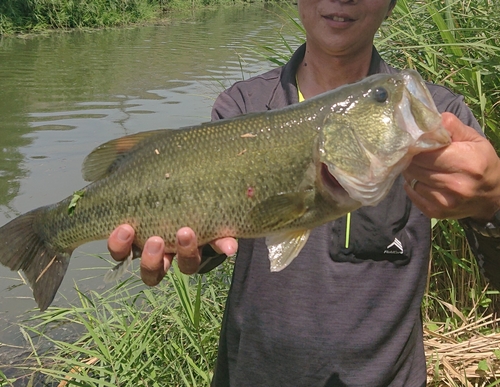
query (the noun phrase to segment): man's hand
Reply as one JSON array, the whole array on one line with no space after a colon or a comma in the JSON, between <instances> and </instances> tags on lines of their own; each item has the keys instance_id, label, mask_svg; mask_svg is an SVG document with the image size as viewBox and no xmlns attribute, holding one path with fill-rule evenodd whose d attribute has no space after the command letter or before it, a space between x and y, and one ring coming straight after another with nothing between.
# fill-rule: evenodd
<instances>
[{"instance_id":1,"label":"man's hand","mask_svg":"<svg viewBox=\"0 0 500 387\"><path fill-rule=\"evenodd\" d=\"M155 286L161 281L170 267L173 259L176 254L172 253L165 253L165 244L162 238L157 236L153 236L146 241L142 253L140 266L141 276L144 283L150 286ZM180 270L186 274L192 274L197 271L201 261L201 255L196 236L194 232L191 228L185 227L178 230L176 237L176 243L177 259ZM130 253L135 234L133 229L130 225L124 224L117 227L111 234L108 240L108 249L112 257L116 260L120 261L125 259ZM223 253L227 255L232 255L236 252L238 247L237 242L234 238L222 238L216 240L211 243L212 247L219 253Z\"/></svg>"},{"instance_id":2,"label":"man's hand","mask_svg":"<svg viewBox=\"0 0 500 387\"><path fill-rule=\"evenodd\" d=\"M452 143L448 146L438 150L422 153L414 157L411 164L403 174L407 183L405 189L409 197L422 212L429 217L441 219L445 218L456 219L471 217L481 220L490 220L495 212L500 209L500 161L492 145L472 128L465 125L455 116L450 113L443 113L443 125L452 136ZM414 179L418 180L412 190L409 183Z\"/></svg>"}]
</instances>

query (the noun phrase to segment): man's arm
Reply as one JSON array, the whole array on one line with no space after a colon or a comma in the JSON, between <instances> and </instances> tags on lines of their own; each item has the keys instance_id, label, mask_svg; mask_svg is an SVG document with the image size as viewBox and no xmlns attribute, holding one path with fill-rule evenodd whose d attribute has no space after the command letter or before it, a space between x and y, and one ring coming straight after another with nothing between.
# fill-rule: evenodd
<instances>
[{"instance_id":1,"label":"man's arm","mask_svg":"<svg viewBox=\"0 0 500 387\"><path fill-rule=\"evenodd\" d=\"M483 236L470 227L467 219L472 219L475 224L485 224L492 220L496 212L500 210L500 161L493 146L474 129L462 123L457 117L450 113L443 113L443 124L452 136L452 142L448 147L435 151L423 153L416 156L408 168L403 174L408 183L414 179L418 181L412 190L409 184L404 185L406 192L415 205L427 216L437 218L460 219L464 226L469 243L485 275L495 287L500 287L500 259L499 255L500 239L493 236Z\"/></svg>"}]
</instances>

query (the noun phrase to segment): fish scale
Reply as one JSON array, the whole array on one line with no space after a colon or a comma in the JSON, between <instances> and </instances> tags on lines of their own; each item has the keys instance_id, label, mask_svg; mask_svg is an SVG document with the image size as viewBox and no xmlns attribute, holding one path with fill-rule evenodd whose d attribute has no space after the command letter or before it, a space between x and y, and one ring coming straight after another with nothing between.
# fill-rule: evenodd
<instances>
[{"instance_id":1,"label":"fish scale","mask_svg":"<svg viewBox=\"0 0 500 387\"><path fill-rule=\"evenodd\" d=\"M129 223L136 232L135 244L141 249L149 236L159 235L166 241L166 252L175 252L175 237L178 229L187 225L194 230L201 245L221 237L255 238L265 236L272 270L282 270L299 254L312 228L339 217L364 205L376 205L389 190L394 180L416 153L446 145L450 138L440 124L441 120L421 78L413 71L394 75L377 75L280 110L257 113L182 129L145 132L113 140L98 147L85 159L82 170L85 179L92 182L77 195L24 214L0 228L0 262L14 270L23 270L33 288L35 299L42 311L50 305L64 276L73 250L84 242L106 238L120 224ZM417 97L410 90L419 90Z\"/></svg>"}]
</instances>

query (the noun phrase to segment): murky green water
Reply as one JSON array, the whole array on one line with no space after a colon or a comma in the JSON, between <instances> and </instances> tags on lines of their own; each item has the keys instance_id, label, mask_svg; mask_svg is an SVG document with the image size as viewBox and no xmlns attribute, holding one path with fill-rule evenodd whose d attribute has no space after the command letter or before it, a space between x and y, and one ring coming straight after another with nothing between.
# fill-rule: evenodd
<instances>
[{"instance_id":1,"label":"murky green water","mask_svg":"<svg viewBox=\"0 0 500 387\"><path fill-rule=\"evenodd\" d=\"M167 25L88 32L57 33L30 39L3 39L0 44L0 226L27 210L58 201L85 185L80 173L80 166L85 156L97 145L113 138L141 131L163 128L176 128L209 120L211 106L218 93L235 81L268 70L272 65L247 47L258 45L273 45L280 40L284 20L280 9L261 5L198 12L191 20L173 22ZM84 245L75 251L69 270L53 305L63 305L76 298L75 281L81 291L106 288L101 278L110 266L104 261L88 255L107 252L105 241ZM18 274L0 266L0 343L22 343L18 328L13 324L21 313L35 307L31 292Z\"/></svg>"}]
</instances>

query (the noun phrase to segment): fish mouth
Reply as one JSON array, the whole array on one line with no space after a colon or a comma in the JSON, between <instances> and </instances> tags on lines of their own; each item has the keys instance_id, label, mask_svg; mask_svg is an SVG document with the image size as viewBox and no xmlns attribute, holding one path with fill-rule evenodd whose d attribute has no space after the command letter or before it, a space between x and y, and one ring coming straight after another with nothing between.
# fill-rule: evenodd
<instances>
[{"instance_id":1,"label":"fish mouth","mask_svg":"<svg viewBox=\"0 0 500 387\"><path fill-rule=\"evenodd\" d=\"M348 197L348 192L344 189L337 179L331 174L328 167L325 163L321 163L321 178L324 185L327 190L336 196L341 195L347 195Z\"/></svg>"},{"instance_id":2,"label":"fish mouth","mask_svg":"<svg viewBox=\"0 0 500 387\"><path fill-rule=\"evenodd\" d=\"M416 149L419 152L426 149L429 150L437 149L450 142L449 135L441 126L441 120L436 108L432 97L424 82L416 72L407 69L402 75L404 79L405 87L403 94L402 100L396 107L396 119L402 128L414 138L415 144L409 150L412 154ZM426 128L425 132L420 128ZM402 119L406 116L406 120Z\"/></svg>"}]
</instances>

